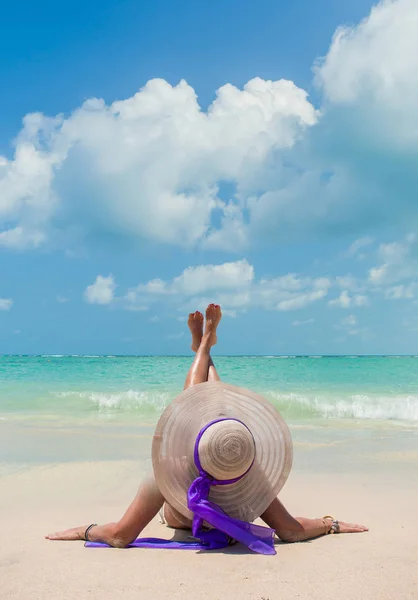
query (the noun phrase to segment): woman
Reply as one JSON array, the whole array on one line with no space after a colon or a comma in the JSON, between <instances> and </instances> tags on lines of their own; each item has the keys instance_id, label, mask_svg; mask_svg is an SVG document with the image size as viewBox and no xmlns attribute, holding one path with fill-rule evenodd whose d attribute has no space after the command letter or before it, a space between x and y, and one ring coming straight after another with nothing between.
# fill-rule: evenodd
<instances>
[{"instance_id":1,"label":"woman","mask_svg":"<svg viewBox=\"0 0 418 600\"><path fill-rule=\"evenodd\" d=\"M100 525L94 524L86 525L47 535L46 540L87 540L91 542L101 542L114 547L122 548L131 544L156 515L160 512L163 521L170 527L178 529L191 529L192 523L186 516L166 502L155 480L151 479L141 485L136 496L122 518L117 522ZM330 516L314 519L291 516L277 497L270 504L260 516L265 523L273 530L281 540L288 542L297 542L331 533L349 533L364 532L368 530L365 526L338 521ZM189 315L188 325L192 335L192 350L197 353L186 379L184 389L206 382L219 382L220 380L209 352L217 341L217 328L222 316L219 305L210 304L206 312L206 325L203 333L204 318L200 311Z\"/></svg>"}]
</instances>

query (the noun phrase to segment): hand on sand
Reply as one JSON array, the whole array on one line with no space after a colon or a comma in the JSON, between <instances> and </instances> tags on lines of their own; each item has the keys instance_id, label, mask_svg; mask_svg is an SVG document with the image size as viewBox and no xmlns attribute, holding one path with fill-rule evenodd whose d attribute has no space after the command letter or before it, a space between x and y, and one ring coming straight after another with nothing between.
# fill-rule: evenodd
<instances>
[{"instance_id":1,"label":"hand on sand","mask_svg":"<svg viewBox=\"0 0 418 600\"><path fill-rule=\"evenodd\" d=\"M88 526L77 527L69 529L59 532L49 534L45 536L45 539L54 540L72 541L73 540L84 540L84 535L85 531Z\"/></svg>"},{"instance_id":2,"label":"hand on sand","mask_svg":"<svg viewBox=\"0 0 418 600\"><path fill-rule=\"evenodd\" d=\"M367 527L362 525L343 522L344 521L339 521L340 530L339 533L357 533L369 531Z\"/></svg>"}]
</instances>

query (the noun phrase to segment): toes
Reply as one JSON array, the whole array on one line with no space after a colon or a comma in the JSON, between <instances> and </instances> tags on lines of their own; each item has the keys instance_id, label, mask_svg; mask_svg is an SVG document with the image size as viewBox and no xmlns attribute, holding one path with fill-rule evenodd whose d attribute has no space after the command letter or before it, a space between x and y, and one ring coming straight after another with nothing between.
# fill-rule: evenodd
<instances>
[{"instance_id":1,"label":"toes","mask_svg":"<svg viewBox=\"0 0 418 600\"><path fill-rule=\"evenodd\" d=\"M203 314L198 311L189 314L188 323L194 325L192 324L197 324L199 325L202 321L203 323Z\"/></svg>"},{"instance_id":2,"label":"toes","mask_svg":"<svg viewBox=\"0 0 418 600\"><path fill-rule=\"evenodd\" d=\"M208 317L212 317L216 311L216 306L213 304L209 304L206 310L206 316Z\"/></svg>"},{"instance_id":3,"label":"toes","mask_svg":"<svg viewBox=\"0 0 418 600\"><path fill-rule=\"evenodd\" d=\"M216 304L210 304L207 309L206 314L207 319L209 318L212 320L219 322L220 319L222 314L220 306Z\"/></svg>"}]
</instances>

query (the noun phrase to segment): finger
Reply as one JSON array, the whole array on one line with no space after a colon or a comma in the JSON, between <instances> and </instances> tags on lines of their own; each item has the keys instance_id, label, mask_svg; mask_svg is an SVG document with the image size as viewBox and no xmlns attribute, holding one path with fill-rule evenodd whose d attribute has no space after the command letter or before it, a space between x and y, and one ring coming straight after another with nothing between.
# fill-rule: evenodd
<instances>
[{"instance_id":1,"label":"finger","mask_svg":"<svg viewBox=\"0 0 418 600\"><path fill-rule=\"evenodd\" d=\"M340 520L340 527L350 528L355 529L367 529L367 527L363 525L359 524L342 522Z\"/></svg>"},{"instance_id":2,"label":"finger","mask_svg":"<svg viewBox=\"0 0 418 600\"><path fill-rule=\"evenodd\" d=\"M368 528L363 526L344 526L346 527L341 527L340 530L341 533L357 533L364 532L368 531Z\"/></svg>"}]
</instances>

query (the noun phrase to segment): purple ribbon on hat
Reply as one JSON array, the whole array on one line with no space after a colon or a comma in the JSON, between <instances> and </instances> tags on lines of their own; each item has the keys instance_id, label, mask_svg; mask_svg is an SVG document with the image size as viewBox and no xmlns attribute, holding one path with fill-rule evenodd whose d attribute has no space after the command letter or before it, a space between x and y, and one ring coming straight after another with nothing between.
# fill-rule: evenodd
<instances>
[{"instance_id":1,"label":"purple ribbon on hat","mask_svg":"<svg viewBox=\"0 0 418 600\"><path fill-rule=\"evenodd\" d=\"M192 534L196 541L173 541L156 538L139 538L127 547L204 550L222 549L228 546L233 539L245 545L254 552L266 555L272 555L276 554L274 546L274 530L230 517L216 504L208 500L211 486L228 485L235 483L247 474L253 465L252 463L248 470L237 478L229 480L217 480L212 477L202 468L199 457L199 443L203 435L208 428L216 423L226 420L235 420L247 427L238 419L221 418L207 424L199 433L195 442L194 455L194 461L200 475L193 481L188 491L187 497L189 510L193 513ZM111 547L106 544L97 542L86 542L85 547ZM211 525L213 529L205 529L203 526L204 521Z\"/></svg>"}]
</instances>

